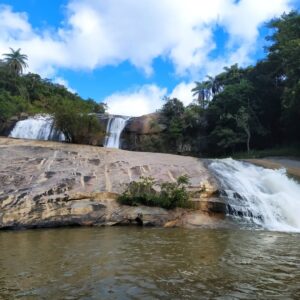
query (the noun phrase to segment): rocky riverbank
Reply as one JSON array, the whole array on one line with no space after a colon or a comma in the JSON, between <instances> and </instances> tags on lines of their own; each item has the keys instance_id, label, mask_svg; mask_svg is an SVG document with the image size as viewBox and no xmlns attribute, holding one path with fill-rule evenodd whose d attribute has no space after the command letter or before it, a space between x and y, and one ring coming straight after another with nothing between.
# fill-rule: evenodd
<instances>
[{"instance_id":1,"label":"rocky riverbank","mask_svg":"<svg viewBox=\"0 0 300 300\"><path fill-rule=\"evenodd\" d=\"M0 138L0 228L26 228L51 227L73 225L114 225L133 224L159 226L197 226L205 224L213 224L216 220L222 218L224 205L219 199L215 198L219 192L217 183L205 166L204 162L196 158L154 153L133 152L82 145L67 144L52 142ZM182 174L188 174L191 184L189 188L193 193L193 210L180 209L170 210L145 206L132 207L119 205L116 200L117 196L124 191L127 183L142 176L153 176L158 182L165 181L173 181Z\"/></svg>"},{"instance_id":2,"label":"rocky riverbank","mask_svg":"<svg viewBox=\"0 0 300 300\"><path fill-rule=\"evenodd\" d=\"M256 165L271 169L280 169L285 168L288 174L295 177L299 180L300 180L300 162L299 158L285 157L265 157L267 158L259 159L246 159L243 161L249 162Z\"/></svg>"}]
</instances>

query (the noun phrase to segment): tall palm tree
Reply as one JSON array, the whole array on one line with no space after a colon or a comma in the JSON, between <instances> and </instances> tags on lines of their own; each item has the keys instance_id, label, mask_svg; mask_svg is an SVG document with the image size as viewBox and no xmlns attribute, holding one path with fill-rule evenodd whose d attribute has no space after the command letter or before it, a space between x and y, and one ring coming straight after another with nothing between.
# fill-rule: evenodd
<instances>
[{"instance_id":1,"label":"tall palm tree","mask_svg":"<svg viewBox=\"0 0 300 300\"><path fill-rule=\"evenodd\" d=\"M5 63L8 65L12 72L18 75L22 74L24 69L28 67L27 63L26 62L28 59L27 55L23 54L21 54L21 49L15 50L11 48L10 47L11 53L3 54Z\"/></svg>"},{"instance_id":2,"label":"tall palm tree","mask_svg":"<svg viewBox=\"0 0 300 300\"><path fill-rule=\"evenodd\" d=\"M207 75L207 84L210 88L213 96L219 93L222 89L222 88L219 81L217 76L215 77L214 77Z\"/></svg>"},{"instance_id":3,"label":"tall palm tree","mask_svg":"<svg viewBox=\"0 0 300 300\"><path fill-rule=\"evenodd\" d=\"M197 82L197 81L195 82L196 86L192 89L193 95L193 96L197 96L197 101L203 109L205 109L207 105L207 104L210 100L212 95L212 90L211 83L208 79L207 81Z\"/></svg>"}]
</instances>

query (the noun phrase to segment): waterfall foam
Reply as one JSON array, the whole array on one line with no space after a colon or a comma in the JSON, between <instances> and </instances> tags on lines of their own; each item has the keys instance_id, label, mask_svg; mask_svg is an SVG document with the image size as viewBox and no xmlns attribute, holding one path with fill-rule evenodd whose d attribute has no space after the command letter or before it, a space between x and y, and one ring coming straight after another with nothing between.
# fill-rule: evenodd
<instances>
[{"instance_id":1,"label":"waterfall foam","mask_svg":"<svg viewBox=\"0 0 300 300\"><path fill-rule=\"evenodd\" d=\"M64 135L60 132L57 131L54 127L54 121L52 115L37 115L24 120L22 120L17 122L15 126L9 135L9 137L18 138L30 139L43 140L47 140L64 141L65 139Z\"/></svg>"},{"instance_id":2,"label":"waterfall foam","mask_svg":"<svg viewBox=\"0 0 300 300\"><path fill-rule=\"evenodd\" d=\"M128 117L116 116L111 116L108 121L106 132L107 135L105 139L105 147L112 148L120 148L120 138L121 134L124 129L129 118Z\"/></svg>"},{"instance_id":3,"label":"waterfall foam","mask_svg":"<svg viewBox=\"0 0 300 300\"><path fill-rule=\"evenodd\" d=\"M243 219L256 224L270 230L285 231L300 231L300 184L287 176L285 169L275 170L267 169L228 158L229 159L215 160L208 166L217 176L223 189L223 195L227 201L228 213L236 217L242 217Z\"/></svg>"}]
</instances>

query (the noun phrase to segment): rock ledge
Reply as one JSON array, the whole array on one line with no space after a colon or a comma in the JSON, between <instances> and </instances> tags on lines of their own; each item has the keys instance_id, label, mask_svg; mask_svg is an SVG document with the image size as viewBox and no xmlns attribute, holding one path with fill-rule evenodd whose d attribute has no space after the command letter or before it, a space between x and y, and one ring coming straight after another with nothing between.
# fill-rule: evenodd
<instances>
[{"instance_id":1,"label":"rock ledge","mask_svg":"<svg viewBox=\"0 0 300 300\"><path fill-rule=\"evenodd\" d=\"M147 226L164 226L168 227L179 226L195 226L212 223L223 216L222 203L216 196L218 192L218 187L216 182L200 159L166 154L133 152L82 145L66 144L62 143L0 138L0 229L15 228L30 228L68 226L74 225L97 226L128 225L133 224ZM174 181L179 175L187 174L190 178L192 190L194 194L194 210L177 209L167 210L161 208L140 206L136 207L122 206L116 202L117 195L124 191L127 183L142 176L152 176L158 181Z\"/></svg>"}]
</instances>

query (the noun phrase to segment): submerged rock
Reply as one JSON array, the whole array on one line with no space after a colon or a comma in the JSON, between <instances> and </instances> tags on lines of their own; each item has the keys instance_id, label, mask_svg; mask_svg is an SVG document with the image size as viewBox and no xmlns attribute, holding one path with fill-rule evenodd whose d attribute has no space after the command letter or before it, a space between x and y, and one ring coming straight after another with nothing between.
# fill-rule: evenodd
<instances>
[{"instance_id":1,"label":"submerged rock","mask_svg":"<svg viewBox=\"0 0 300 300\"><path fill-rule=\"evenodd\" d=\"M128 225L132 224L148 226L182 226L186 224L205 223L212 212L223 215L218 201L216 211L216 196L218 192L218 187L215 180L210 174L202 161L196 158L154 153L141 153L87 146L40 141L20 140L5 138L0 138L0 228L24 228L51 227L73 225ZM195 210L176 209L172 210L166 210L161 208L140 206L132 207L119 205L116 200L118 194L122 193L130 181L139 179L140 176L152 176L159 182L166 181L175 181L177 177L186 173L190 178L193 201L201 204L195 205L197 215L205 215L205 218L195 217Z\"/></svg>"}]
</instances>

